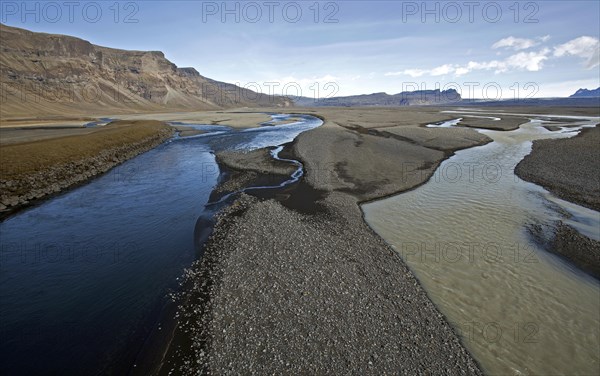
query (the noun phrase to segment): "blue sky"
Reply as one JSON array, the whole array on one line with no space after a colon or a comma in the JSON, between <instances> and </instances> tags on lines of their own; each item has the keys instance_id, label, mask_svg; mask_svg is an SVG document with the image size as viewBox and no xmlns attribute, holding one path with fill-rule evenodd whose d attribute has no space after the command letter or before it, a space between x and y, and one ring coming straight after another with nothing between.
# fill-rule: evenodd
<instances>
[{"instance_id":1,"label":"blue sky","mask_svg":"<svg viewBox=\"0 0 600 376\"><path fill-rule=\"evenodd\" d=\"M600 86L599 48L600 26L600 1L484 1L429 2L417 1L243 1L150 1L42 2L2 1L0 22L36 31L73 35L100 45L126 49L163 51L167 58L179 66L191 66L207 77L277 94L314 96L348 95L379 92L395 93L416 89L457 88L465 98L514 98L569 95L581 87L594 88Z\"/></svg>"}]
</instances>

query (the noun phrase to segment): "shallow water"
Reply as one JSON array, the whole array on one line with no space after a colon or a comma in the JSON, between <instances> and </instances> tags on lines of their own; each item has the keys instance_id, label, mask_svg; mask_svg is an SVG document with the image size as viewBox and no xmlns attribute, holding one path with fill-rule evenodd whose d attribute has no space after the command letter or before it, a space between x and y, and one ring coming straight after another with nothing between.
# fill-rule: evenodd
<instances>
[{"instance_id":1,"label":"shallow water","mask_svg":"<svg viewBox=\"0 0 600 376\"><path fill-rule=\"evenodd\" d=\"M213 151L227 149L247 149L276 146L293 140L299 133L323 124L320 119L304 115L299 122L287 125L267 126L245 131L235 131L227 127L195 126L212 133L186 138L176 138L117 167L87 184L15 215L0 223L0 334L0 374L22 374L27 375L58 374L62 375L107 373L107 369L128 354L135 356L156 319L169 291L177 287L177 279L199 254L209 217L213 216L214 208L205 208L220 173Z\"/></svg>"},{"instance_id":2,"label":"shallow water","mask_svg":"<svg viewBox=\"0 0 600 376\"><path fill-rule=\"evenodd\" d=\"M531 239L526 227L532 224L546 224L572 214L566 222L596 238L600 235L600 213L555 198L541 187L521 180L514 175L514 167L531 149L531 140L572 136L573 133L551 132L541 127L538 119L513 132L482 131L495 141L486 145L461 151L442 163L430 181L415 190L362 206L367 223L398 251L422 284L433 301L461 335L464 343L481 365L486 373L500 375L597 374L600 368L600 284L557 257L539 248ZM582 120L576 125L594 125L599 120L587 121Z\"/></svg>"}]
</instances>

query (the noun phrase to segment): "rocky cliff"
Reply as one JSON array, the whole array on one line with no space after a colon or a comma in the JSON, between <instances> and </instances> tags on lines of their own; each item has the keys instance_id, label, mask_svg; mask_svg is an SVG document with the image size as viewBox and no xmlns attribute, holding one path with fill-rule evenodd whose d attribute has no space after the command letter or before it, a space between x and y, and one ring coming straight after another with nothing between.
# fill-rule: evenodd
<instances>
[{"instance_id":1,"label":"rocky cliff","mask_svg":"<svg viewBox=\"0 0 600 376\"><path fill-rule=\"evenodd\" d=\"M73 37L33 32L0 24L0 82L2 86L0 116L4 118L101 113L108 113L128 111L195 110L214 109L230 107L288 106L288 99L260 94L229 84L212 80L202 76L193 68L179 68L158 51L129 51L97 46L87 41Z\"/></svg>"}]
</instances>

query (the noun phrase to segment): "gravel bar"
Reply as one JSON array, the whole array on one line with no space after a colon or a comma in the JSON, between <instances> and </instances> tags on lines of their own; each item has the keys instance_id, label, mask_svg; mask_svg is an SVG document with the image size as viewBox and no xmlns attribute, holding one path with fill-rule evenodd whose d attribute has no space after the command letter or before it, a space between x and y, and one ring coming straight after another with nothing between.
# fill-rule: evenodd
<instances>
[{"instance_id":1,"label":"gravel bar","mask_svg":"<svg viewBox=\"0 0 600 376\"><path fill-rule=\"evenodd\" d=\"M244 195L220 215L214 232L207 244L204 258L189 271L185 283L194 285L180 296L186 303L181 311L180 330L191 335L192 351L185 354L185 359L178 367L169 369L177 374L342 374L481 374L477 365L463 347L454 331L435 307L397 254L365 224L354 197L341 193L330 194L322 203L323 210L314 214L302 214L287 208L275 200L261 200Z\"/></svg>"},{"instance_id":2,"label":"gravel bar","mask_svg":"<svg viewBox=\"0 0 600 376\"><path fill-rule=\"evenodd\" d=\"M520 178L542 186L558 196L564 199L600 212L600 169L598 165L600 158L600 127L583 129L578 136L566 139L534 140L531 153L527 156L517 165L515 172Z\"/></svg>"},{"instance_id":3,"label":"gravel bar","mask_svg":"<svg viewBox=\"0 0 600 376\"><path fill-rule=\"evenodd\" d=\"M429 178L440 161L452 154L394 138L382 133L348 129L327 121L324 126L302 134L285 151L286 157L300 160L306 168L305 177L292 191L286 191L287 200L261 199L244 194L218 215L213 233L206 244L203 257L186 272L181 293L176 297L180 304L176 334L160 374L455 374L480 375L479 366L462 345L459 336L433 304L399 255L364 222L359 202L417 187ZM459 143L474 145L489 142L485 139L470 139ZM235 156L229 155L221 160L236 161ZM294 208L298 202L305 202L302 209ZM470 131L456 137L471 137ZM411 169L397 169L405 164ZM415 175L414 168L423 172Z\"/></svg>"}]
</instances>

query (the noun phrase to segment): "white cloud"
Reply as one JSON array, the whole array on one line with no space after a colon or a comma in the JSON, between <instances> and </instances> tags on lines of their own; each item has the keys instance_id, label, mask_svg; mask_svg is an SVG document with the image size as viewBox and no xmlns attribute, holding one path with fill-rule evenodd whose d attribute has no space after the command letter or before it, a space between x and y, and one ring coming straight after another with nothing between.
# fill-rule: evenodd
<instances>
[{"instance_id":1,"label":"white cloud","mask_svg":"<svg viewBox=\"0 0 600 376\"><path fill-rule=\"evenodd\" d=\"M469 73L469 69L465 67L458 67L455 71L455 75L458 77L466 74Z\"/></svg>"},{"instance_id":2,"label":"white cloud","mask_svg":"<svg viewBox=\"0 0 600 376\"><path fill-rule=\"evenodd\" d=\"M539 45L546 42L551 38L549 34L544 36L534 38L536 39L523 38L519 38L511 36L502 39L498 41L492 45L492 49L496 49L503 48L512 49L518 51L528 49ZM496 54L500 54L499 52Z\"/></svg>"},{"instance_id":3,"label":"white cloud","mask_svg":"<svg viewBox=\"0 0 600 376\"><path fill-rule=\"evenodd\" d=\"M503 60L494 60L486 62L478 62L470 61L465 67L461 67L460 72L462 75L474 70L494 70L495 73L503 73L514 70L540 71L543 67L543 62L548 59L548 56L551 50L545 48L536 52L520 52L509 57Z\"/></svg>"},{"instance_id":4,"label":"white cloud","mask_svg":"<svg viewBox=\"0 0 600 376\"><path fill-rule=\"evenodd\" d=\"M518 51L519 50L527 49L535 46L540 43L532 39L520 38L516 38L511 36L506 38L505 38L498 41L492 45L492 49L505 48L511 48Z\"/></svg>"},{"instance_id":5,"label":"white cloud","mask_svg":"<svg viewBox=\"0 0 600 376\"><path fill-rule=\"evenodd\" d=\"M513 68L522 70L533 71L537 71L541 70L543 66L543 62L548 59L549 49L546 48L537 52L521 52L517 54L513 55L506 59L504 63L505 63L508 69Z\"/></svg>"},{"instance_id":6,"label":"white cloud","mask_svg":"<svg viewBox=\"0 0 600 376\"><path fill-rule=\"evenodd\" d=\"M408 70L404 70L403 73L412 77L418 77L422 76L428 72L427 70L415 69L406 69Z\"/></svg>"},{"instance_id":7,"label":"white cloud","mask_svg":"<svg viewBox=\"0 0 600 376\"><path fill-rule=\"evenodd\" d=\"M589 69L591 69L600 66L600 48L596 48L594 54L590 57L586 63L586 68Z\"/></svg>"},{"instance_id":8,"label":"white cloud","mask_svg":"<svg viewBox=\"0 0 600 376\"><path fill-rule=\"evenodd\" d=\"M600 65L600 42L597 38L586 36L582 36L555 47L554 48L554 57L573 56L580 57L586 59L585 66L586 68L591 69Z\"/></svg>"},{"instance_id":9,"label":"white cloud","mask_svg":"<svg viewBox=\"0 0 600 376\"><path fill-rule=\"evenodd\" d=\"M448 64L447 64L440 66L433 69L428 73L432 76L439 76L448 74L453 72L455 69L452 65Z\"/></svg>"},{"instance_id":10,"label":"white cloud","mask_svg":"<svg viewBox=\"0 0 600 376\"><path fill-rule=\"evenodd\" d=\"M457 69L451 64L446 64L434 68L430 70L418 69L407 69L402 71L392 72L388 72L383 75L386 76L396 76L407 75L414 78L420 77L427 74L433 76L440 76L452 73Z\"/></svg>"},{"instance_id":11,"label":"white cloud","mask_svg":"<svg viewBox=\"0 0 600 376\"><path fill-rule=\"evenodd\" d=\"M446 64L430 69L407 69L403 71L386 73L385 76L395 76L406 75L416 78L424 75L437 76L453 74L457 77L465 75L473 71L484 70L493 70L495 74L513 71L523 71L536 72L542 70L545 62L551 58L557 58L565 56L576 56L585 59L585 67L591 69L600 66L600 41L595 37L583 36L556 46L552 49L548 48L543 48L537 51L519 51L503 59L477 62L478 61L470 61L466 65ZM502 39L494 44L493 48L505 47L520 50L539 44L538 40L544 42L550 39L549 34L535 39L527 39L510 37Z\"/></svg>"},{"instance_id":12,"label":"white cloud","mask_svg":"<svg viewBox=\"0 0 600 376\"><path fill-rule=\"evenodd\" d=\"M429 72L428 70L416 69L407 69L407 70L395 72L388 72L383 75L386 76L393 76L408 75L415 78L418 77L422 76Z\"/></svg>"},{"instance_id":13,"label":"white cloud","mask_svg":"<svg viewBox=\"0 0 600 376\"><path fill-rule=\"evenodd\" d=\"M394 72L386 73L388 76L405 74L414 77L419 77L426 74L433 76L439 76L454 73L455 76L461 76L476 70L494 70L495 73L502 73L515 70L540 71L543 67L543 62L548 59L550 52L548 47L536 52L520 52L510 56L503 60L496 60L481 62L471 61L463 66L449 64L445 64L429 70L413 69L409 69L399 72Z\"/></svg>"}]
</instances>

